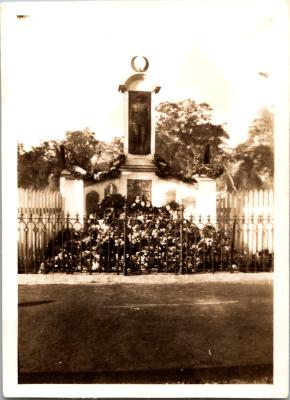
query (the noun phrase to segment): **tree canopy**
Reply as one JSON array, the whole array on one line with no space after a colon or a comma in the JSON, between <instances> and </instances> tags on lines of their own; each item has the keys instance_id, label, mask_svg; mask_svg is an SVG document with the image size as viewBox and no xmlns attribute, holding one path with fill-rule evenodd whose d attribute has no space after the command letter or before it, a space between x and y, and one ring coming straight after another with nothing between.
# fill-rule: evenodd
<instances>
[{"instance_id":1,"label":"tree canopy","mask_svg":"<svg viewBox=\"0 0 290 400\"><path fill-rule=\"evenodd\" d=\"M229 138L222 126L211 123L212 114L212 110L208 104L204 103L199 104L190 99L175 103L165 102L160 104L156 109L158 114L156 126L156 151L158 155L164 158L176 172L186 175L191 176L199 172L203 172L214 178L218 176L223 172L222 161L226 156L223 149L225 144L225 140Z\"/></svg>"},{"instance_id":2,"label":"tree canopy","mask_svg":"<svg viewBox=\"0 0 290 400\"><path fill-rule=\"evenodd\" d=\"M56 156L57 148L57 142L53 141L49 142L45 141L41 145L32 147L29 151L25 150L23 144L18 143L18 163L17 167L18 171L18 186L25 188L44 189L48 187L55 189L54 179L48 179L60 169L59 162Z\"/></svg>"},{"instance_id":3,"label":"tree canopy","mask_svg":"<svg viewBox=\"0 0 290 400\"><path fill-rule=\"evenodd\" d=\"M57 189L60 175L62 170L65 169L72 171L76 168L81 169L88 173L92 174L105 169L116 156L121 153L122 147L122 143L120 139L116 138L110 144L96 139L95 134L88 129L81 131L70 131L66 133L66 138L61 141L47 141L38 146L34 146L31 150L26 151L22 144L18 144L18 186L26 188L43 189L48 187L52 189Z\"/></svg>"},{"instance_id":4,"label":"tree canopy","mask_svg":"<svg viewBox=\"0 0 290 400\"><path fill-rule=\"evenodd\" d=\"M273 125L273 115L271 111L267 109L262 109L249 127L248 137L246 141L235 148L229 168L232 176L235 187L238 190L267 189L273 187L274 169L274 148Z\"/></svg>"},{"instance_id":5,"label":"tree canopy","mask_svg":"<svg viewBox=\"0 0 290 400\"><path fill-rule=\"evenodd\" d=\"M156 152L154 161L158 168L157 175L164 177L174 177L193 183L195 174L205 174L213 178L219 178L217 183L229 190L246 190L272 187L273 183L274 167L273 115L270 110L262 109L250 126L247 140L238 146L230 152L226 142L229 137L222 125L212 124L212 110L208 104L204 103L199 104L190 99L174 103L170 102L161 103L157 106L156 137ZM18 186L26 188L45 189L43 188L58 189L59 179L62 170L76 171L83 170L84 177L96 177L96 181L102 179L117 177L120 165L124 162L122 138L116 138L110 143L97 140L94 133L86 129L81 131L71 131L66 133L66 138L61 141L47 141L26 151L22 144L18 144Z\"/></svg>"},{"instance_id":6,"label":"tree canopy","mask_svg":"<svg viewBox=\"0 0 290 400\"><path fill-rule=\"evenodd\" d=\"M60 143L64 146L65 152L65 156L66 168L70 169L70 168L74 166L78 166L86 170L91 169L91 159L98 151L100 146L100 142L95 138L95 134L88 129L81 131L70 131L66 132L66 139Z\"/></svg>"}]
</instances>

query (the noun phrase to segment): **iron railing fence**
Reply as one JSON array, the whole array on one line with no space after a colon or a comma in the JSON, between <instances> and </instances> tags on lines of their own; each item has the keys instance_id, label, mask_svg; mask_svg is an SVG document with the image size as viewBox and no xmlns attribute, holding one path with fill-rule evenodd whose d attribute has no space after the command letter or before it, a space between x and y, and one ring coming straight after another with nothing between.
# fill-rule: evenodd
<instances>
[{"instance_id":1,"label":"iron railing fence","mask_svg":"<svg viewBox=\"0 0 290 400\"><path fill-rule=\"evenodd\" d=\"M171 214L164 212L138 212L128 214L126 208L122 214L116 215L110 210L102 215L91 215L82 219L62 214L19 214L18 237L18 273L53 273L57 272L76 273L92 273L109 272L125 274L159 272L176 274L227 271L232 272L236 270L247 272L273 271L273 221L269 218L237 218L218 220L195 218L184 219L182 208Z\"/></svg>"}]
</instances>

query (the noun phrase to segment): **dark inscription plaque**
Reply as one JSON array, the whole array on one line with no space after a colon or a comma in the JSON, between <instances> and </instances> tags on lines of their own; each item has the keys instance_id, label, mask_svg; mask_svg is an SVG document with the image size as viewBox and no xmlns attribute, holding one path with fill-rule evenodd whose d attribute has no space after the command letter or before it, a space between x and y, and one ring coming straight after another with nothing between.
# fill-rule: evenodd
<instances>
[{"instance_id":1,"label":"dark inscription plaque","mask_svg":"<svg viewBox=\"0 0 290 400\"><path fill-rule=\"evenodd\" d=\"M149 201L151 202L152 185L152 181L150 180L146 180L128 179L127 182L127 196L129 201L133 201L138 196L143 197L145 201Z\"/></svg>"},{"instance_id":2,"label":"dark inscription plaque","mask_svg":"<svg viewBox=\"0 0 290 400\"><path fill-rule=\"evenodd\" d=\"M151 148L151 92L131 91L129 94L129 153L134 154L150 154Z\"/></svg>"},{"instance_id":3,"label":"dark inscription plaque","mask_svg":"<svg viewBox=\"0 0 290 400\"><path fill-rule=\"evenodd\" d=\"M90 191L86 196L86 211L87 215L97 212L98 208L99 198L99 194L95 191Z\"/></svg>"}]
</instances>

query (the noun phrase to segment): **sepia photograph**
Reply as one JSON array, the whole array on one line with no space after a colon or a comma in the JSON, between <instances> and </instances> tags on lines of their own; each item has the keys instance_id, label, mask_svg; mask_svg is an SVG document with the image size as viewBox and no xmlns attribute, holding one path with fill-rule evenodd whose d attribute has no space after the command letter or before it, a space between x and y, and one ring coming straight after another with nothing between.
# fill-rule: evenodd
<instances>
[{"instance_id":1,"label":"sepia photograph","mask_svg":"<svg viewBox=\"0 0 290 400\"><path fill-rule=\"evenodd\" d=\"M3 222L2 259L3 388L6 397L212 397L288 397L289 231L288 27L288 3L283 0L203 0L61 1L1 2L2 218Z\"/></svg>"}]
</instances>

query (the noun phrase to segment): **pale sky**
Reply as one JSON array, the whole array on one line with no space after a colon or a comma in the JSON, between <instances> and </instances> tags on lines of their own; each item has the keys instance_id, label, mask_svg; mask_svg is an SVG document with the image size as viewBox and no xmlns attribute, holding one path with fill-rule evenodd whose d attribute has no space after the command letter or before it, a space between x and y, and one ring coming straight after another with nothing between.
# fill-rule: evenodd
<instances>
[{"instance_id":1,"label":"pale sky","mask_svg":"<svg viewBox=\"0 0 290 400\"><path fill-rule=\"evenodd\" d=\"M40 140L63 139L65 131L89 128L95 132L98 139L110 141L114 136L123 136L123 96L117 89L133 72L129 64L134 55L145 55L149 60L150 66L148 72L161 88L157 101L178 101L189 97L198 102L207 102L214 110L214 123L224 123L233 145L245 140L250 122L255 118L260 108L272 106L276 67L275 60L279 58L280 40L287 15L287 0L210 0L168 1L164 0L150 1L123 1L2 3L1 45L2 55L2 132L28 145L38 145ZM29 15L19 19L16 15ZM266 73L268 77L262 76L259 72Z\"/></svg>"}]
</instances>

